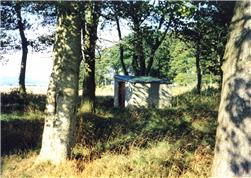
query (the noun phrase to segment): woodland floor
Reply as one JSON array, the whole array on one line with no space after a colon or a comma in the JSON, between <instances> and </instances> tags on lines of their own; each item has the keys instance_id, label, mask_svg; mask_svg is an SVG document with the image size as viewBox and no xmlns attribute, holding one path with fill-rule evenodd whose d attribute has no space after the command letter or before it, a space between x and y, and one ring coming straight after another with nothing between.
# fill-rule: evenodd
<instances>
[{"instance_id":1,"label":"woodland floor","mask_svg":"<svg viewBox=\"0 0 251 178\"><path fill-rule=\"evenodd\" d=\"M208 89L203 91L201 95L196 95L194 91L187 91L181 94L177 94L172 100L172 107L164 109L117 109L113 108L113 97L104 95L97 97L97 110L96 114L91 114L81 113L78 117L78 126L76 130L76 144L73 150L72 158L64 164L56 167L48 163L38 164L34 164L41 145L41 138L43 125L45 102L45 95L29 94L24 98L20 97L16 91L1 94L1 102L2 106L1 115L1 173L3 177L116 177L209 177L212 162L215 137L217 113L220 95L218 91L214 89Z\"/></svg>"}]
</instances>

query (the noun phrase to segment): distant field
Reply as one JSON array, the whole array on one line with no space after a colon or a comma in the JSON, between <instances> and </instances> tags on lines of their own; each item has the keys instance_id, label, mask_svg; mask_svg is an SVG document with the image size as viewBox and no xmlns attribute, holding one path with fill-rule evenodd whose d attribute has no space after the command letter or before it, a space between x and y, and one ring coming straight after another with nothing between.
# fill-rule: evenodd
<instances>
[{"instance_id":1,"label":"distant field","mask_svg":"<svg viewBox=\"0 0 251 178\"><path fill-rule=\"evenodd\" d=\"M46 94L47 88L48 87L34 86L27 86L26 89L28 93L39 94ZM0 88L0 92L3 93L10 93L12 91L18 90L18 86L1 86Z\"/></svg>"},{"instance_id":2,"label":"distant field","mask_svg":"<svg viewBox=\"0 0 251 178\"><path fill-rule=\"evenodd\" d=\"M96 88L96 95L99 96L113 96L114 92L113 94L113 85L108 86L100 87ZM47 90L47 87L35 86L27 86L26 89L28 93L39 94L46 94ZM12 91L18 90L18 86L1 86L0 88L0 92L3 93L10 93ZM80 90L79 92L80 96L82 94L82 90Z\"/></svg>"}]
</instances>

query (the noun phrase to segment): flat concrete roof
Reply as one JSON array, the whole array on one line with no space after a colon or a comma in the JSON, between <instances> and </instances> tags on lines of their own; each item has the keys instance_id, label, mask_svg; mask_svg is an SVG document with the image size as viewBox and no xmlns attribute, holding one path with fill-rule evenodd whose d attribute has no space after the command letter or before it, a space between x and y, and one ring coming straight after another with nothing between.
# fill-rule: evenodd
<instances>
[{"instance_id":1,"label":"flat concrete roof","mask_svg":"<svg viewBox=\"0 0 251 178\"><path fill-rule=\"evenodd\" d=\"M169 79L160 79L155 77L145 76L133 76L119 75L115 75L114 78L118 80L132 83L154 83L167 84L171 84L171 83Z\"/></svg>"}]
</instances>

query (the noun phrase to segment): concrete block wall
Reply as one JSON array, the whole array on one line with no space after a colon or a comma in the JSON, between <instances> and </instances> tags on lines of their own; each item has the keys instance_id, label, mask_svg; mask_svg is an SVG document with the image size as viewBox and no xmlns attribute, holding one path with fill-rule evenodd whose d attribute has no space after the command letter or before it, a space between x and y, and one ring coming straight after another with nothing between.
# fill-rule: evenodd
<instances>
[{"instance_id":1,"label":"concrete block wall","mask_svg":"<svg viewBox=\"0 0 251 178\"><path fill-rule=\"evenodd\" d=\"M171 106L171 99L170 86L169 84L153 83L132 83L125 81L125 107L133 107L142 108L140 107L147 108L163 108ZM114 107L119 107L119 99L118 95L119 89L119 82L122 82L120 81L115 79L114 86Z\"/></svg>"}]
</instances>

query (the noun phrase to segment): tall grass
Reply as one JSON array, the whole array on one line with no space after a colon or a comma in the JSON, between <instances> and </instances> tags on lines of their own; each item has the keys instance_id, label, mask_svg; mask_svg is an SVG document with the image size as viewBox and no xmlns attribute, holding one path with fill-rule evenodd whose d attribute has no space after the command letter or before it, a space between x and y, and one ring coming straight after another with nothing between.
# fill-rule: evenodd
<instances>
[{"instance_id":1,"label":"tall grass","mask_svg":"<svg viewBox=\"0 0 251 178\"><path fill-rule=\"evenodd\" d=\"M31 147L30 151L7 155L2 157L2 175L5 177L208 177L210 174L215 137L217 110L219 101L219 93L215 90L204 90L200 96L191 91L175 96L172 101L173 107L167 108L162 110L154 109L113 109L113 98L101 96L97 98L97 112L95 115L84 113L79 113L78 124L76 132L76 145L72 151L72 159L61 165L56 167L48 163L44 163L39 165L34 164L38 151L38 147ZM27 134L33 135L34 130L26 129ZM13 132L9 129L8 132Z\"/></svg>"}]
</instances>

